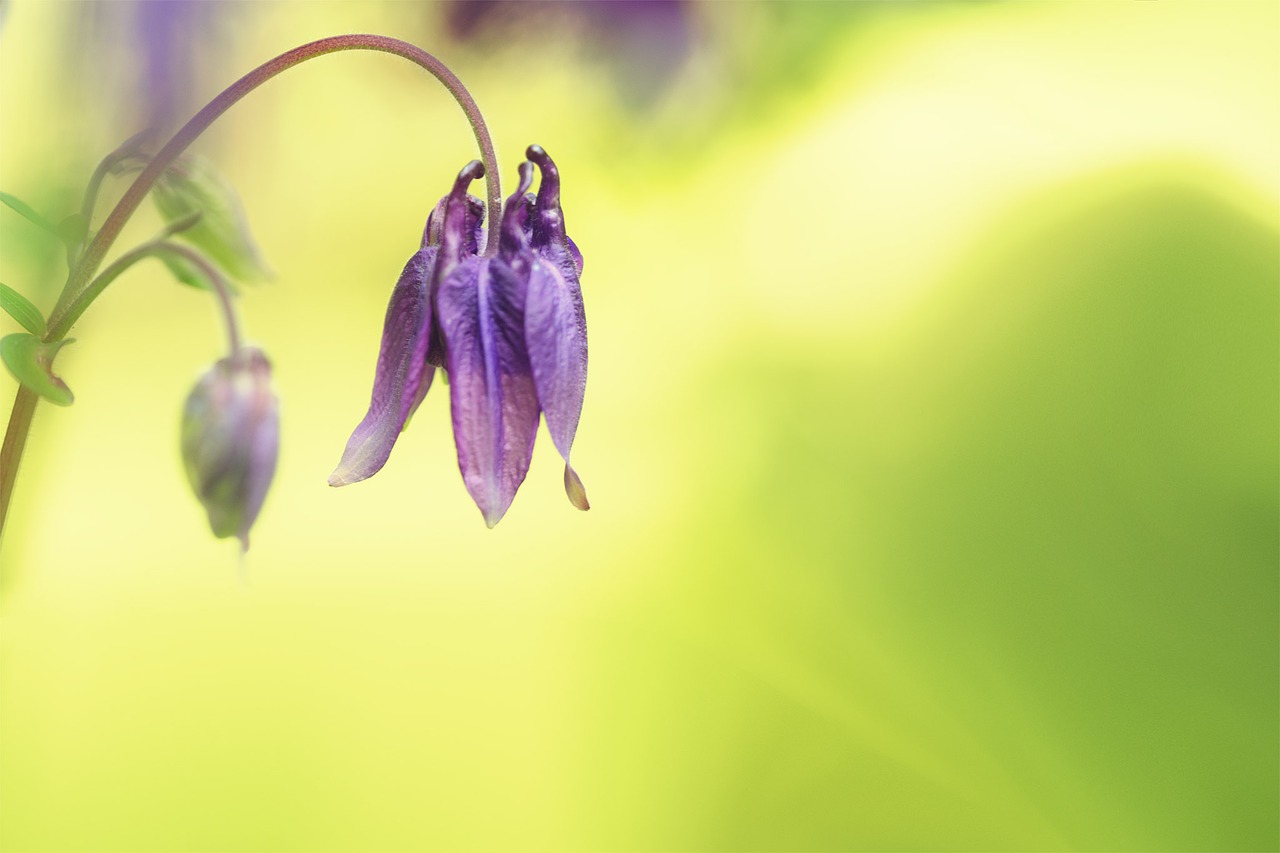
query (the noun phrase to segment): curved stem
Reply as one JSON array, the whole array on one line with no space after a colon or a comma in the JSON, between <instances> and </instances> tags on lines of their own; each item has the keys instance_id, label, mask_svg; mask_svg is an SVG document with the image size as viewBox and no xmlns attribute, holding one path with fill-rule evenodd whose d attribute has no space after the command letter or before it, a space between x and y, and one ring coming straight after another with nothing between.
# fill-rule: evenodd
<instances>
[{"instance_id":1,"label":"curved stem","mask_svg":"<svg viewBox=\"0 0 1280 853\"><path fill-rule=\"evenodd\" d=\"M199 253L182 245L161 239L144 244L121 256L103 270L68 308L58 325L50 328L48 335L54 339L60 339L104 289L124 272L140 260L167 255L180 258L198 269L209 283L217 298L227 331L230 353L235 356L240 347L239 327L233 307L231 287L222 274Z\"/></svg>"},{"instance_id":2,"label":"curved stem","mask_svg":"<svg viewBox=\"0 0 1280 853\"><path fill-rule=\"evenodd\" d=\"M77 260L49 320L46 343L60 339L111 279L100 281L116 264L96 280L93 276L126 223L163 172L200 134L237 101L275 76L307 60L332 53L349 50L368 50L389 53L408 59L431 73L453 96L464 111L475 136L486 171L488 209L491 222L501 209L500 179L492 140L476 103L456 75L432 55L405 41L377 35L357 34L325 38L303 45L264 63L232 84L202 109L176 133L134 180ZM20 385L0 453L0 532L2 536L17 472L38 396ZM495 252L500 229L490 226L485 253ZM95 173L99 185L107 172ZM239 345L232 330L233 350ZM128 264L110 277L118 276ZM96 201L96 188L90 188Z\"/></svg>"},{"instance_id":3,"label":"curved stem","mask_svg":"<svg viewBox=\"0 0 1280 853\"><path fill-rule=\"evenodd\" d=\"M121 256L96 277L72 306L63 320L64 328L52 330L59 340L94 299L121 274L138 261L167 254L181 258L196 267L208 280L217 298L227 331L230 355L237 356L241 346L239 327L234 311L230 286L220 272L198 253L182 245L162 240L157 240L139 247ZM20 383L0 454L0 535L3 531L18 468L39 396Z\"/></svg>"},{"instance_id":4,"label":"curved stem","mask_svg":"<svg viewBox=\"0 0 1280 853\"><path fill-rule=\"evenodd\" d=\"M133 136L107 155L96 167L86 187L81 209L81 214L88 228L92 228L92 220L100 188L107 175L121 163L139 154L138 144L146 136L145 132Z\"/></svg>"},{"instance_id":5,"label":"curved stem","mask_svg":"<svg viewBox=\"0 0 1280 853\"><path fill-rule=\"evenodd\" d=\"M165 169L205 130L230 107L250 92L279 74L305 61L332 53L349 50L368 50L390 53L408 59L428 71L451 93L462 108L472 128L485 165L489 216L491 220L501 208L501 192L495 153L490 135L474 99L453 72L432 55L407 42L379 35L355 34L320 39L284 53L254 69L227 88L202 109L177 132L135 179L82 254L50 318L52 326L61 326L62 316L79 296L127 221ZM486 253L496 249L498 228L489 227Z\"/></svg>"}]
</instances>

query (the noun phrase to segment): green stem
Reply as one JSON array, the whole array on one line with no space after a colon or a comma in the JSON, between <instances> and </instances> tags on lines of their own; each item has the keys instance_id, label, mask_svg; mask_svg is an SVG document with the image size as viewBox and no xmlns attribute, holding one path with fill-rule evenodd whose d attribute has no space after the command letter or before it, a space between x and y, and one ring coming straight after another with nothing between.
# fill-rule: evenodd
<instances>
[{"instance_id":1,"label":"green stem","mask_svg":"<svg viewBox=\"0 0 1280 853\"><path fill-rule=\"evenodd\" d=\"M139 247L121 256L92 281L69 311L64 321L65 329L55 331L59 340L92 301L121 274L140 260L167 254L181 258L199 269L209 281L217 297L226 328L230 353L233 357L239 352L241 344L239 328L234 310L230 285L218 270L197 252L184 246L163 240L157 240ZM7 515L19 465L34 412L39 396L24 385L20 385L0 454L0 535L3 531L3 522Z\"/></svg>"},{"instance_id":2,"label":"green stem","mask_svg":"<svg viewBox=\"0 0 1280 853\"><path fill-rule=\"evenodd\" d=\"M4 521L8 513L19 464L21 459L35 408L39 398L37 394L21 384L14 402L3 444L0 448L0 538L3 533Z\"/></svg>"},{"instance_id":3,"label":"green stem","mask_svg":"<svg viewBox=\"0 0 1280 853\"><path fill-rule=\"evenodd\" d=\"M126 253L107 266L84 290L81 295L67 310L59 325L50 329L48 336L55 340L62 338L79 317L107 286L138 261L148 258L168 255L180 258L197 268L209 282L218 300L227 331L230 353L234 355L240 349L240 332L233 305L231 287L219 270L197 252L184 246L161 239L144 244Z\"/></svg>"},{"instance_id":4,"label":"green stem","mask_svg":"<svg viewBox=\"0 0 1280 853\"><path fill-rule=\"evenodd\" d=\"M94 276L123 227L161 175L201 133L237 101L277 75L305 61L336 52L351 50L367 50L389 53L407 59L428 71L450 92L464 111L476 139L486 171L488 209L491 222L500 214L502 197L493 143L476 102L458 78L438 59L410 43L380 35L354 34L321 39L295 48L261 65L225 89L182 127L161 149L127 189L71 269L67 283L49 319L49 331L43 340L49 343L60 339L101 290L83 299L96 280ZM19 388L0 455L0 536L4 529L16 474L30 427L36 396L23 387ZM500 228L489 227L486 253L495 252Z\"/></svg>"},{"instance_id":5,"label":"green stem","mask_svg":"<svg viewBox=\"0 0 1280 853\"><path fill-rule=\"evenodd\" d=\"M82 204L81 214L85 221L86 227L91 229L93 216L100 188L107 175L121 163L129 159L140 155L140 144L147 134L141 133L131 138L107 155L98 165L93 173L87 186Z\"/></svg>"}]
</instances>

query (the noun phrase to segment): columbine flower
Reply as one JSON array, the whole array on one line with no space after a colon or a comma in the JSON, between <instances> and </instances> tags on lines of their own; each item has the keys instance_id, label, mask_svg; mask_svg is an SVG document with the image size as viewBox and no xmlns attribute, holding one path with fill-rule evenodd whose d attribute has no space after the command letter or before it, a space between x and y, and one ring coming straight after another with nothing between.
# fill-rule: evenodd
<instances>
[{"instance_id":1,"label":"columbine flower","mask_svg":"<svg viewBox=\"0 0 1280 853\"><path fill-rule=\"evenodd\" d=\"M199 380L186 401L182 423L181 448L187 474L192 487L207 512L211 528L218 539L237 535L244 550L249 549L248 533L261 508L276 467L279 435L278 403L270 385L270 364L259 349L244 347L231 356L220 360Z\"/></svg>"},{"instance_id":2,"label":"columbine flower","mask_svg":"<svg viewBox=\"0 0 1280 853\"><path fill-rule=\"evenodd\" d=\"M479 255L483 204L466 193L471 182L483 176L483 166L475 160L461 171L450 194L437 204L428 220L423 245L405 267L388 306L370 408L352 435L329 484L339 487L372 476L386 463L396 438L430 386L435 367L444 367L449 377L455 443L464 484L491 528L503 517L528 470L540 413L565 463L565 488L571 502L581 510L590 508L580 479L568 462L582 407L587 365L586 325L579 281L583 258L565 232L557 168L543 149L532 145L519 169L520 185L490 226L501 228L497 254ZM529 195L535 163L542 176L537 196Z\"/></svg>"}]
</instances>

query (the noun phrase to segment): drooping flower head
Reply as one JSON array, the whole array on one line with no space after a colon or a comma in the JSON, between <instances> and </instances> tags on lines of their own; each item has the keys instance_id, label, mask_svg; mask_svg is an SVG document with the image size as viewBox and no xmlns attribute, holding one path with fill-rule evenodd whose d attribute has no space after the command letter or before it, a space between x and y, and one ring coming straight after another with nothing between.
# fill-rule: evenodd
<instances>
[{"instance_id":1,"label":"drooping flower head","mask_svg":"<svg viewBox=\"0 0 1280 853\"><path fill-rule=\"evenodd\" d=\"M559 174L552 159L540 148L532 145L519 169L519 185L489 226L501 229L494 255L480 254L484 206L466 191L485 171L476 160L462 169L450 193L434 207L424 231L424 245L410 260L394 290L387 311L370 408L352 436L329 484L344 485L370 477L386 463L397 436L428 390L435 366L448 372L455 443L464 484L491 528L504 516L528 470L540 413L565 463L565 489L572 503L581 510L590 508L581 481L568 462L583 403L587 363L586 326L580 287L581 255L566 233L559 197ZM537 196L530 194L535 166L542 174Z\"/></svg>"}]
</instances>

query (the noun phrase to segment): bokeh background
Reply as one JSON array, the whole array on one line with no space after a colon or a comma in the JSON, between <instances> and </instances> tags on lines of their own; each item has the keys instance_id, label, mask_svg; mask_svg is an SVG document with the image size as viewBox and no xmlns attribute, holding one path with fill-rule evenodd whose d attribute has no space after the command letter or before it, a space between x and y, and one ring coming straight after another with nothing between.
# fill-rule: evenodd
<instances>
[{"instance_id":1,"label":"bokeh background","mask_svg":"<svg viewBox=\"0 0 1280 853\"><path fill-rule=\"evenodd\" d=\"M544 432L527 481L503 523L487 531L457 472L444 386L437 385L379 476L339 491L324 482L366 405L386 299L431 207L475 149L457 106L428 76L394 56L346 53L301 66L235 106L196 147L236 183L275 279L243 294L241 318L272 357L284 414L280 467L241 576L234 543L214 540L185 482L176 447L180 405L196 376L223 353L222 331L207 294L172 283L158 264L136 267L87 312L58 363L77 403L39 409L0 558L0 846L7 850L1276 850L1280 845L1278 590L1280 438L1280 3L1124 3L55 3L15 0L0 7L0 186L58 217L72 210L96 160L149 121L170 127L251 66L298 43L344 31L374 31L414 41L451 63L486 111L509 185L525 145L539 142L560 162L569 230L584 252L592 373L574 458L594 505L584 516L563 498L558 460ZM0 278L50 309L65 270L20 218L0 209ZM127 229L121 250L160 228L148 205ZM5 412L17 385L0 376Z\"/></svg>"}]
</instances>

